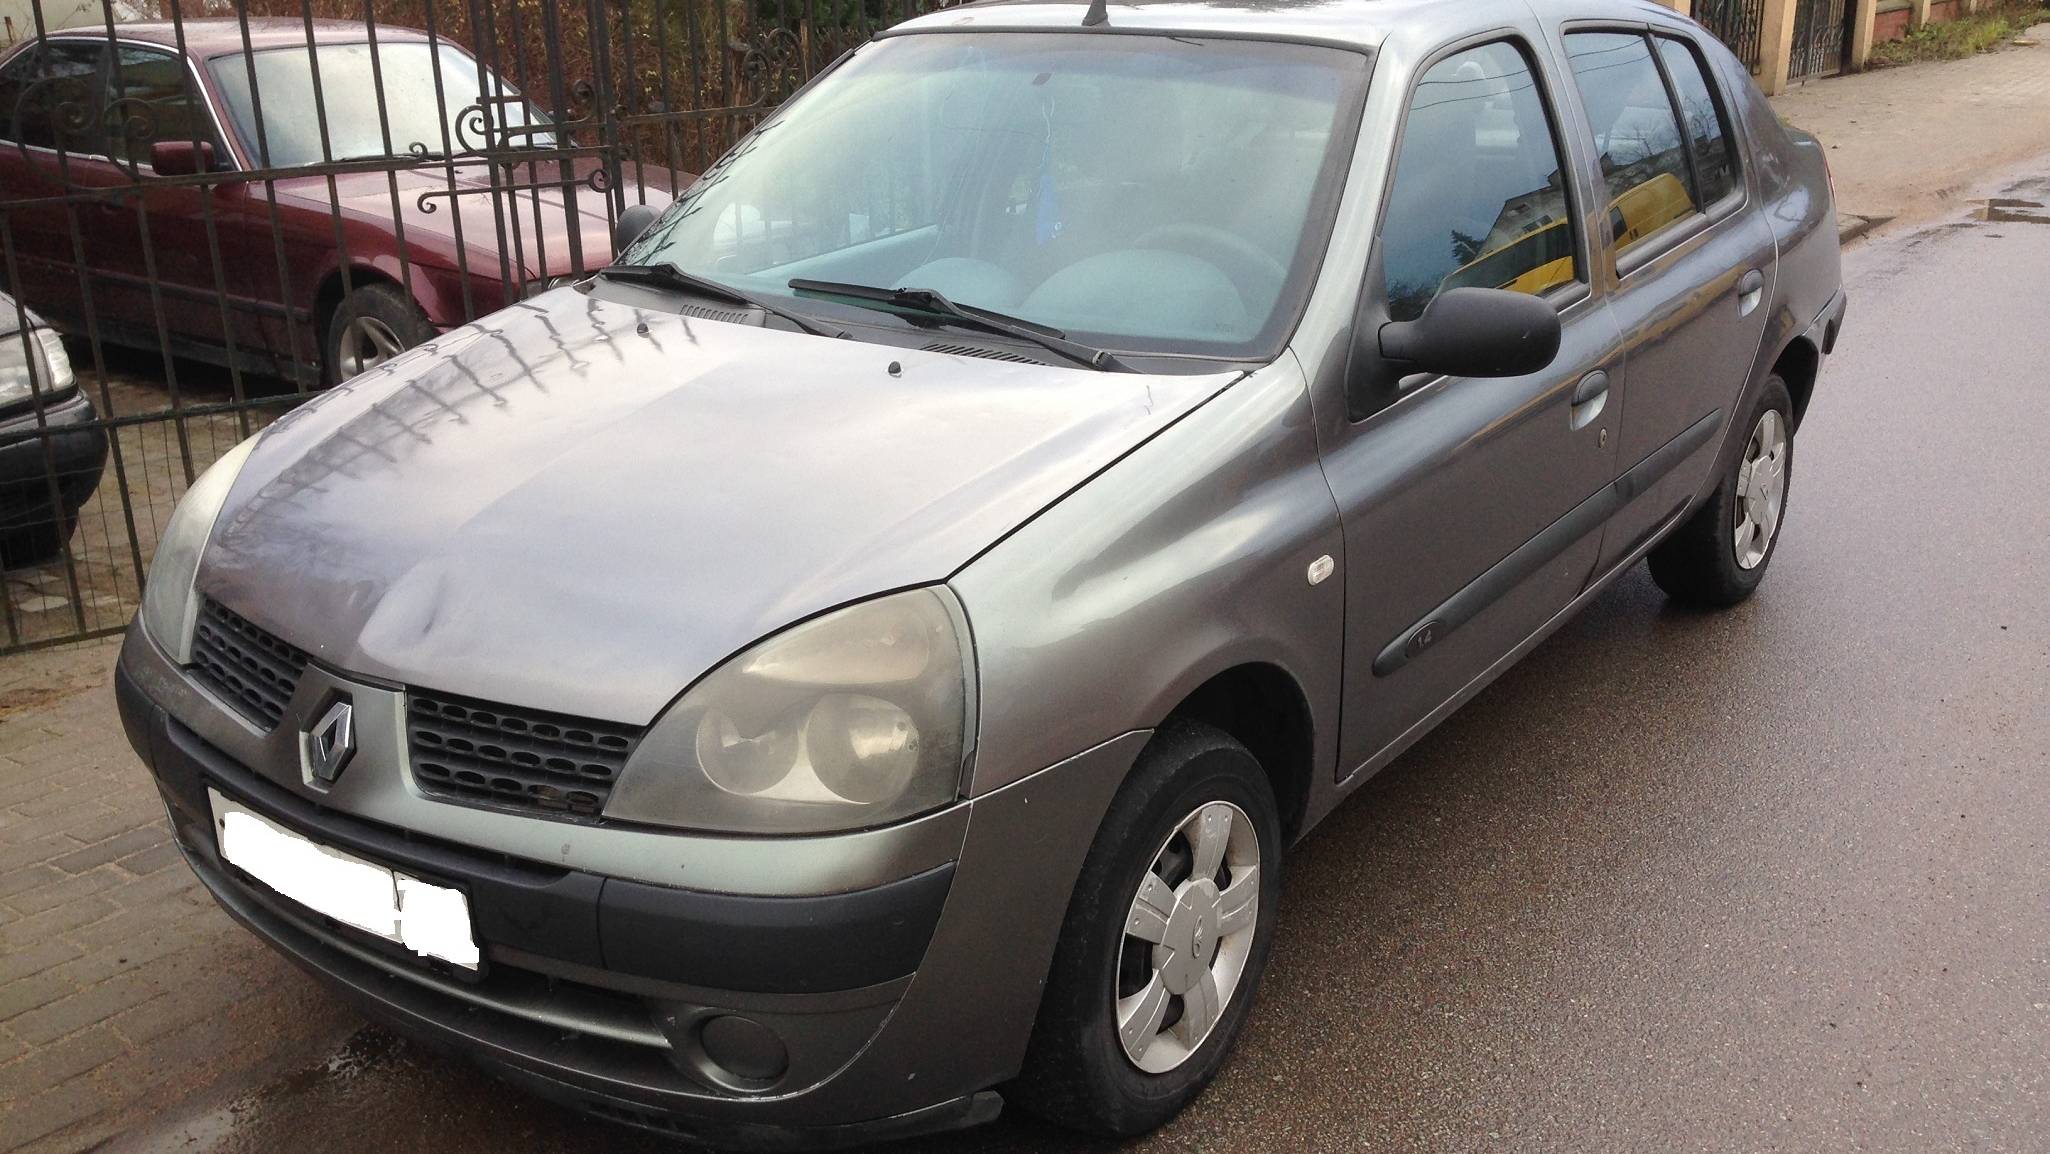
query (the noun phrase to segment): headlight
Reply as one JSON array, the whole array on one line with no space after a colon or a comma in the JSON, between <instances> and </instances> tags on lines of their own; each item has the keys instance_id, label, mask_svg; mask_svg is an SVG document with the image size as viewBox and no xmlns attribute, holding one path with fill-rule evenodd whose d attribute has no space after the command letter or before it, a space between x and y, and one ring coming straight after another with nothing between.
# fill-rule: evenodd
<instances>
[{"instance_id":1,"label":"headlight","mask_svg":"<svg viewBox=\"0 0 2050 1154\"><path fill-rule=\"evenodd\" d=\"M742 653L702 679L660 717L627 763L603 813L607 818L712 831L784 834L836 831L882 824L943 805L958 795L967 740L970 663L951 596L922 588L859 604L798 625Z\"/></svg>"},{"instance_id":2,"label":"headlight","mask_svg":"<svg viewBox=\"0 0 2050 1154\"><path fill-rule=\"evenodd\" d=\"M27 400L33 395L48 397L72 387L75 382L72 367L60 339L54 330L39 326L30 329L27 341L17 332L0 337L0 405Z\"/></svg>"},{"instance_id":3,"label":"headlight","mask_svg":"<svg viewBox=\"0 0 2050 1154\"><path fill-rule=\"evenodd\" d=\"M181 665L188 663L197 604L194 582L202 552L234 481L261 433L234 446L195 480L174 509L159 539L143 592L141 619L148 634Z\"/></svg>"}]
</instances>

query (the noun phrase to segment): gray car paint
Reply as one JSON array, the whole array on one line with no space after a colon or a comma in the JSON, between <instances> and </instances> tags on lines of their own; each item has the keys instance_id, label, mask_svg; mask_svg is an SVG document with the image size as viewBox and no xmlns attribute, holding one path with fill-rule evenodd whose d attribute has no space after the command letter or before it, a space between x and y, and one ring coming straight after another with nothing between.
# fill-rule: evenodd
<instances>
[{"instance_id":1,"label":"gray car paint","mask_svg":"<svg viewBox=\"0 0 2050 1154\"><path fill-rule=\"evenodd\" d=\"M816 1087L771 1101L703 1101L705 1110L794 1122L867 1118L990 1087L1016 1072L1080 858L1149 731L1211 677L1253 665L1288 679L1310 732L1303 764L1267 766L1304 784L1300 831L1572 614L1685 510L1617 548L1584 541L1412 666L1378 679L1353 665L1434 595L1473 577L1574 494L1633 463L1599 447L1556 477L1547 458L1576 439L1532 434L1482 470L1457 467L1477 416L1515 400L1554 417L1583 366L1621 367L1612 388L1631 388L1630 352L1694 340L1577 325L1561 364L1525 382L1436 381L1356 429L1346 414L1346 369L1362 279L1409 86L1424 62L1455 41L1515 32L1544 45L1564 17L1637 22L1697 39L1722 74L1753 161L1746 178L1776 249L1755 347L1710 348L1744 368L1739 396L1723 382L1699 403L1722 416L1719 435L1670 474L1679 491L1705 495L1740 439L1731 425L1790 342L1815 340L1839 287L1832 207L1818 150L1781 130L1734 60L1685 20L1644 1L1336 0L1269 10L1193 2L1114 8L1102 32L1269 36L1371 48L1375 70L1334 232L1289 350L1244 378L1122 377L956 360L721 324L625 314L561 293L403 360L280 426L253 457L202 568L201 587L353 675L641 722L724 655L821 609L894 588L946 579L971 621L981 684L978 745L959 842L960 867L928 959L863 1055ZM941 11L888 34L1076 26L1077 4L1005 4ZM175 717L222 731L206 702L139 632L122 659L150 671ZM1457 536L1464 519L1508 485L1561 483L1478 541ZM477 811L448 806L450 839L520 854L534 844ZM1560 99L1586 236L1600 235L1577 100ZM1612 317L1615 281L1600 252L1581 312ZM763 863L751 892L787 892L818 867ZM867 859L864 877L913 868L931 849ZM1554 89L1570 89L1554 49L1539 50ZM1683 254L1646 264L1642 281L1658 285ZM1313 584L1310 565L1329 555L1338 574ZM1727 251L1748 260L1762 252L1749 233ZM719 840L674 834L697 855ZM1415 500L1384 488L1437 485ZM975 402L1001 396L1002 420Z\"/></svg>"},{"instance_id":2,"label":"gray car paint","mask_svg":"<svg viewBox=\"0 0 2050 1154\"><path fill-rule=\"evenodd\" d=\"M940 581L998 536L1221 388L1238 374L1148 376L991 361L647 312L566 287L500 312L397 358L279 420L258 445L224 505L198 587L324 662L363 677L628 724L645 724L689 684L733 653L794 622L878 592Z\"/></svg>"}]
</instances>

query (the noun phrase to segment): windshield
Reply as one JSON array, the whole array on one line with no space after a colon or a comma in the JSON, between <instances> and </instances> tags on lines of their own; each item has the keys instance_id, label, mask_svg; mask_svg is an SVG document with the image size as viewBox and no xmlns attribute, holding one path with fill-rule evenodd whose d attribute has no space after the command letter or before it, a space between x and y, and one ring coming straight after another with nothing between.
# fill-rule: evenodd
<instances>
[{"instance_id":1,"label":"windshield","mask_svg":"<svg viewBox=\"0 0 2050 1154\"><path fill-rule=\"evenodd\" d=\"M249 154L261 158L247 62L253 60L270 166L295 167L335 160L403 155L417 142L434 154L459 153L486 145L481 123L473 112L468 130L458 131L458 117L479 99L479 70L474 58L453 46L405 42L379 44L374 62L381 73L389 147L380 121L371 45L362 43L299 46L217 57L208 62ZM498 127L548 123L548 117L516 98L517 91L486 71L485 86L493 90L492 123ZM547 146L554 142L548 133L514 133L501 147ZM316 61L329 146L324 156L312 68ZM436 102L437 55L442 99Z\"/></svg>"},{"instance_id":2,"label":"windshield","mask_svg":"<svg viewBox=\"0 0 2050 1154\"><path fill-rule=\"evenodd\" d=\"M820 294L791 290L792 278L936 290L955 302L1020 317L1112 349L1221 356L1267 355L1297 318L1326 239L1365 83L1365 56L1307 45L1159 37L1005 33L912 35L876 41L768 121L713 167L621 259L626 263L667 263L760 295L797 296L798 307L820 308Z\"/></svg>"}]
</instances>

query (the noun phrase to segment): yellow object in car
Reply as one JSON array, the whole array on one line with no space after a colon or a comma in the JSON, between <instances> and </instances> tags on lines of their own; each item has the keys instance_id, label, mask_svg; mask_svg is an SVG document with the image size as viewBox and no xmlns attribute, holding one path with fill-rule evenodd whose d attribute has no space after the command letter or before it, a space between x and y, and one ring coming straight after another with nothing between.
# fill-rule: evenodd
<instances>
[{"instance_id":1,"label":"yellow object in car","mask_svg":"<svg viewBox=\"0 0 2050 1154\"><path fill-rule=\"evenodd\" d=\"M1536 295L1573 279L1574 254L1568 221L1561 219L1515 238L1511 242L1486 253L1446 276L1440 289L1463 286L1492 287ZM1618 252L1629 249L1634 243L1695 210L1686 186L1671 173L1659 173L1614 198L1608 216Z\"/></svg>"}]
</instances>

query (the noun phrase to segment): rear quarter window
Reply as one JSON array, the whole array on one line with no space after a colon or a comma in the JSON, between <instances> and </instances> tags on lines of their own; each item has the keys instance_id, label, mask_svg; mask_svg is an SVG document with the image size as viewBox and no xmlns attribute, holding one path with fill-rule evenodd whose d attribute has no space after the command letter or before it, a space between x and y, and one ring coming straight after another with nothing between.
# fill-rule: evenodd
<instances>
[{"instance_id":1,"label":"rear quarter window","mask_svg":"<svg viewBox=\"0 0 2050 1154\"><path fill-rule=\"evenodd\" d=\"M1655 42L1672 83L1680 111L1682 126L1694 151L1700 182L1700 195L1705 202L1712 205L1736 190L1736 163L1725 103L1713 88L1698 50L1677 39L1657 36Z\"/></svg>"}]
</instances>

